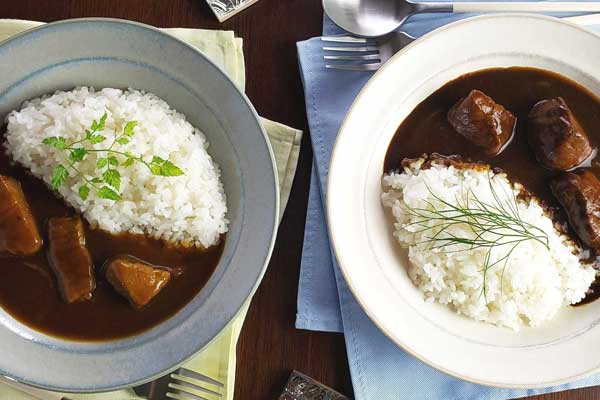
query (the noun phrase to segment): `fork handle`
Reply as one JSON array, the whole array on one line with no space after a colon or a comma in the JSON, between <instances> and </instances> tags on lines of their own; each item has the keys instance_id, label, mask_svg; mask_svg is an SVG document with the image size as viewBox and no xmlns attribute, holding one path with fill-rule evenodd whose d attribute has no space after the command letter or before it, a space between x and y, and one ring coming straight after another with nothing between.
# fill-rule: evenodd
<instances>
[{"instance_id":1,"label":"fork handle","mask_svg":"<svg viewBox=\"0 0 600 400\"><path fill-rule=\"evenodd\" d=\"M564 12L600 12L600 2L456 2L452 4L453 8L452 12L457 13L480 12L480 13L495 12L530 12L541 13Z\"/></svg>"}]
</instances>

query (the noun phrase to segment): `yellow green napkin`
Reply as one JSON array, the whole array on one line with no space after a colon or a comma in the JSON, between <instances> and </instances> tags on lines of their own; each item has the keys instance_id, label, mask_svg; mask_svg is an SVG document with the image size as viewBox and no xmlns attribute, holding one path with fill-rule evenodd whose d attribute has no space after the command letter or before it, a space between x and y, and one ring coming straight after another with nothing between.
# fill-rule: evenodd
<instances>
[{"instance_id":1,"label":"yellow green napkin","mask_svg":"<svg viewBox=\"0 0 600 400\"><path fill-rule=\"evenodd\" d=\"M236 361L236 346L250 300L250 298L238 315L218 337L185 365L186 367L211 377L225 384L226 399L233 399ZM235 37L233 31L217 31L194 29L171 28L164 31L183 40L196 47L223 69L242 91L245 87L245 70L242 39ZM286 207L297 166L302 132L278 123L261 119L269 137L275 156L279 178L281 201L281 216ZM20 32L42 24L41 22L4 19L0 19L0 41ZM140 399L130 390L122 390L103 394L83 395L66 394L68 398L74 400L127 400ZM0 383L0 400L33 400L30 396ZM201 394L211 400L211 395Z\"/></svg>"}]
</instances>

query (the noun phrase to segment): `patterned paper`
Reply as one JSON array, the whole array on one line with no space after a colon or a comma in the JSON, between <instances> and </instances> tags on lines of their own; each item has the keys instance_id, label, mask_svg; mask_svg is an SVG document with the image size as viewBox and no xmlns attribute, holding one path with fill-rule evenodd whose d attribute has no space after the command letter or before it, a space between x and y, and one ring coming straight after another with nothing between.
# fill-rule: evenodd
<instances>
[{"instance_id":1,"label":"patterned paper","mask_svg":"<svg viewBox=\"0 0 600 400\"><path fill-rule=\"evenodd\" d=\"M207 0L209 5L220 22L222 22L229 18L235 14L258 1L259 0Z\"/></svg>"},{"instance_id":2,"label":"patterned paper","mask_svg":"<svg viewBox=\"0 0 600 400\"><path fill-rule=\"evenodd\" d=\"M325 386L313 379L297 371L293 371L282 394L279 398L279 400L349 400L348 398L330 388Z\"/></svg>"}]
</instances>

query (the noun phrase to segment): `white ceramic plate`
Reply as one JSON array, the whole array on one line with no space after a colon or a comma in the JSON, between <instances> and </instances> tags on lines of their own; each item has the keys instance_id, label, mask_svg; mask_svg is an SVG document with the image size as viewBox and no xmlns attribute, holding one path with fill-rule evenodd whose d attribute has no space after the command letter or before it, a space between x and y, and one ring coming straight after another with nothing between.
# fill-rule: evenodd
<instances>
[{"instance_id":1,"label":"white ceramic plate","mask_svg":"<svg viewBox=\"0 0 600 400\"><path fill-rule=\"evenodd\" d=\"M460 378L487 385L525 388L542 387L575 380L600 369L600 301L576 308L565 308L554 320L539 328L528 328L518 332L473 321L458 315L442 305L425 303L422 296L406 274L407 258L392 237L390 222L380 203L380 181L385 153L397 127L416 105L447 82L465 73L491 67L528 66L554 71L578 82L600 96L600 37L574 25L553 18L512 14L479 17L460 21L428 34L395 56L369 81L352 106L343 124L334 150L329 173L327 207L331 238L343 273L354 295L374 323L390 338L407 351L433 367Z\"/></svg>"}]
</instances>

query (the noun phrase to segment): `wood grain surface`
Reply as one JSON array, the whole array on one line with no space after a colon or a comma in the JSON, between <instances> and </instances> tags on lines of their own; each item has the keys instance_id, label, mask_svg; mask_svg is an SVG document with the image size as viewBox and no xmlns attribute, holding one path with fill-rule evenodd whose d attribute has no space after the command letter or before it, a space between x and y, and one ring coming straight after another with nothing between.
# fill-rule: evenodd
<instances>
[{"instance_id":1,"label":"wood grain surface","mask_svg":"<svg viewBox=\"0 0 600 400\"><path fill-rule=\"evenodd\" d=\"M236 35L243 38L247 69L247 92L261 116L307 131L303 94L298 71L295 42L320 35L322 24L322 9L320 0L263 0L222 24L218 23L203 0L0 0L0 18L15 18L50 22L63 19L83 17L108 17L129 19L161 27L180 27L234 30ZM238 363L235 396L236 400L276 400L291 371L296 369L351 397L352 389L343 336L338 334L303 331L294 329L297 289L312 155L308 133L304 138L297 176L284 219L280 228L277 244L267 273L252 303L238 346ZM537 400L585 400L600 399L600 387L531 397ZM404 399L399 393L397 399Z\"/></svg>"}]
</instances>

